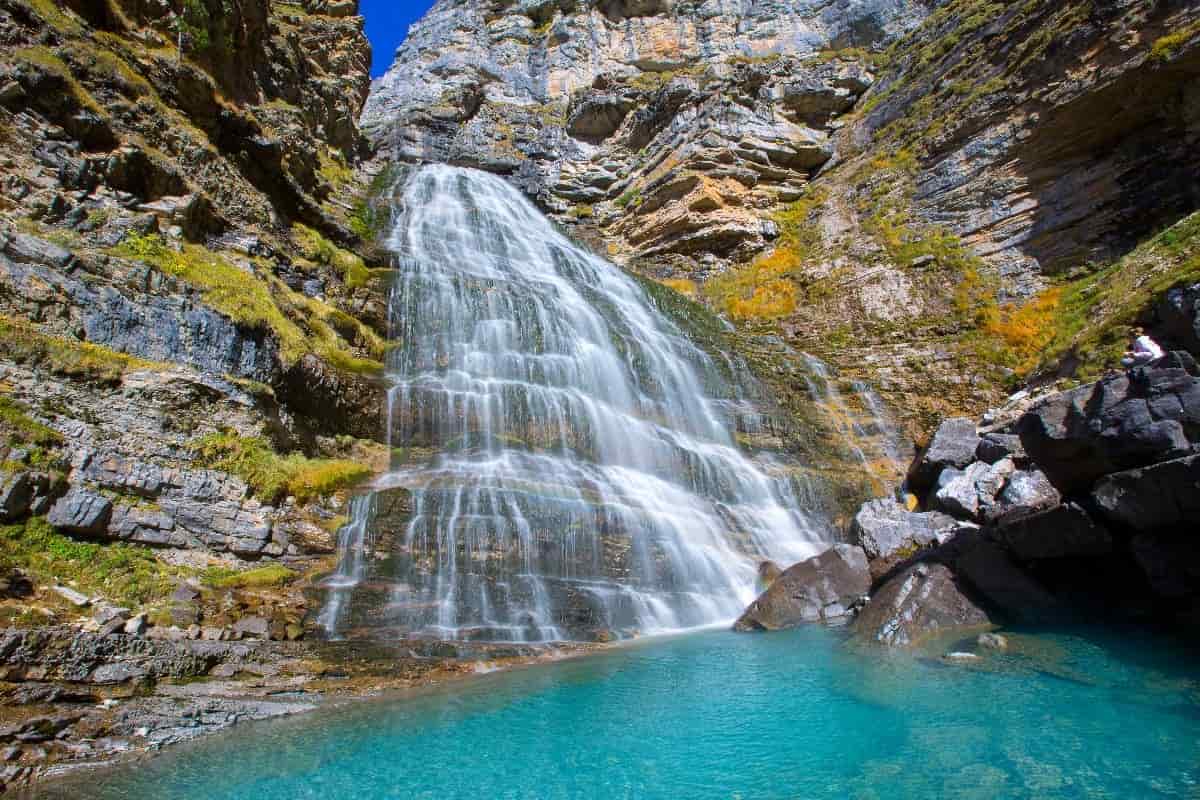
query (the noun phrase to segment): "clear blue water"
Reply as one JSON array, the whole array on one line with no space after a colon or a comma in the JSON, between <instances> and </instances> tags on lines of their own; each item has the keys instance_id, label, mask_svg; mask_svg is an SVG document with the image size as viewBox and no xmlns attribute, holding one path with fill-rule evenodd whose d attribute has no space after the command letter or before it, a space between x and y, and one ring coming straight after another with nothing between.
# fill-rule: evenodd
<instances>
[{"instance_id":1,"label":"clear blue water","mask_svg":"<svg viewBox=\"0 0 1200 800\"><path fill-rule=\"evenodd\" d=\"M815 627L776 635L740 635L716 631L637 644L577 660L500 673L412 696L370 701L299 717L250 725L119 770L89 775L50 796L82 798L237 800L420 798L611 798L721 800L764 798L1200 798L1200 669L1197 654L1146 636L1047 635L1014 638L1012 651L966 666L850 648L841 632Z\"/></svg>"}]
</instances>

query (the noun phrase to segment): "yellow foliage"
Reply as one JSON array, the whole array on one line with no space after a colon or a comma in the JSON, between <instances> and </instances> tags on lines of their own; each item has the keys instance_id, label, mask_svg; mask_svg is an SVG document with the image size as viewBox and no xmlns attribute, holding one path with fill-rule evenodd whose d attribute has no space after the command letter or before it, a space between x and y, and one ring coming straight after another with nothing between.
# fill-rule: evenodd
<instances>
[{"instance_id":1,"label":"yellow foliage","mask_svg":"<svg viewBox=\"0 0 1200 800\"><path fill-rule=\"evenodd\" d=\"M1061 288L1050 288L1021 306L1012 306L994 311L985 325L987 332L999 338L1007 349L1012 360L1019 372L1026 372L1034 367L1039 355L1055 336L1055 319L1061 300Z\"/></svg>"},{"instance_id":2,"label":"yellow foliage","mask_svg":"<svg viewBox=\"0 0 1200 800\"><path fill-rule=\"evenodd\" d=\"M794 312L797 304L797 293L795 284L785 279L775 279L758 286L749 299L734 297L729 302L729 313L736 319L744 320L749 319L765 320L781 318Z\"/></svg>"},{"instance_id":3,"label":"yellow foliage","mask_svg":"<svg viewBox=\"0 0 1200 800\"><path fill-rule=\"evenodd\" d=\"M658 282L673 290L690 298L694 299L697 294L697 285L694 281L687 279L665 279Z\"/></svg>"}]
</instances>

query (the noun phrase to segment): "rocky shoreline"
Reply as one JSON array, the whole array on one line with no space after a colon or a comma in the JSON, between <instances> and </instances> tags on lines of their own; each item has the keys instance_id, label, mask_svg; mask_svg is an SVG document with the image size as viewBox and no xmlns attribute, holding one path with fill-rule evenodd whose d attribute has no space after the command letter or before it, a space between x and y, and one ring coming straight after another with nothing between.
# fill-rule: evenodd
<instances>
[{"instance_id":1,"label":"rocky shoreline","mask_svg":"<svg viewBox=\"0 0 1200 800\"><path fill-rule=\"evenodd\" d=\"M595 646L534 647L430 642L280 642L254 640L228 642L152 639L121 633L91 633L69 626L33 630L9 629L0 631L0 698L3 702L0 732L0 786L11 791L83 769L101 768L146 756L167 747L221 731L240 723L308 712L330 705L398 691L468 679L475 675L580 655Z\"/></svg>"},{"instance_id":2,"label":"rocky shoreline","mask_svg":"<svg viewBox=\"0 0 1200 800\"><path fill-rule=\"evenodd\" d=\"M884 498L866 502L855 517L847 543L783 571L737 623L736 630L775 630L806 622L853 619L854 630L863 639L905 649L977 629L1087 621L1144 621L1174 627L1183 636L1194 636L1200 625L1200 545L1193 534L1200 519L1200 369L1191 353L1177 350L1153 364L1110 375L1093 384L1031 398L1025 391L981 425L963 417L944 421L909 469L904 500Z\"/></svg>"}]
</instances>

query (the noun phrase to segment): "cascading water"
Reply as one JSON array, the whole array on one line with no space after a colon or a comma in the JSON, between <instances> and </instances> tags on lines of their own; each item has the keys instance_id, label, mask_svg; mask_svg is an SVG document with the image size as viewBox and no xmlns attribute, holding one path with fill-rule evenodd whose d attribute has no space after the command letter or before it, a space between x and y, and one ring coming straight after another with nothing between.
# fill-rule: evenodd
<instances>
[{"instance_id":1,"label":"cascading water","mask_svg":"<svg viewBox=\"0 0 1200 800\"><path fill-rule=\"evenodd\" d=\"M654 306L648 294L619 268L571 243L517 191L497 176L440 165L419 168L405 183L389 242L399 268L390 308L395 346L389 361L388 432L394 455L392 472L376 488L402 487L412 493L405 524L388 536L377 536L381 513L373 501L359 500L341 537L342 560L321 619L332 636L345 631L356 592L370 597L369 624L406 636L495 641L550 641L675 630L733 619L754 596L757 564L767 558L786 565L813 555L830 535L824 520L801 509L792 494L789 471L766 459L756 462L739 448L734 435L757 420L714 361Z\"/></svg>"}]
</instances>

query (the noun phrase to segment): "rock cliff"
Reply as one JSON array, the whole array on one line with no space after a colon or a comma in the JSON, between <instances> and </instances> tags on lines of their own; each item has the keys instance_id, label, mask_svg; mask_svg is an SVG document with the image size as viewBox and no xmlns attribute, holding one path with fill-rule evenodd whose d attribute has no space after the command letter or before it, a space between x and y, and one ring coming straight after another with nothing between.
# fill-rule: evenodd
<instances>
[{"instance_id":1,"label":"rock cliff","mask_svg":"<svg viewBox=\"0 0 1200 800\"><path fill-rule=\"evenodd\" d=\"M822 2L791 4L643 3L437 3L400 49L391 72L377 82L363 114L364 131L388 159L463 163L504 173L584 237L632 268L702 300L749 329L780 334L794 347L816 353L853 378L872 378L918 436L947 411L979 412L1033 369L1061 316L1059 283L1116 261L1158 230L1196 209L1197 10L1189 2L955 2ZM1045 367L1070 372L1079 366L1064 344Z\"/></svg>"}]
</instances>

